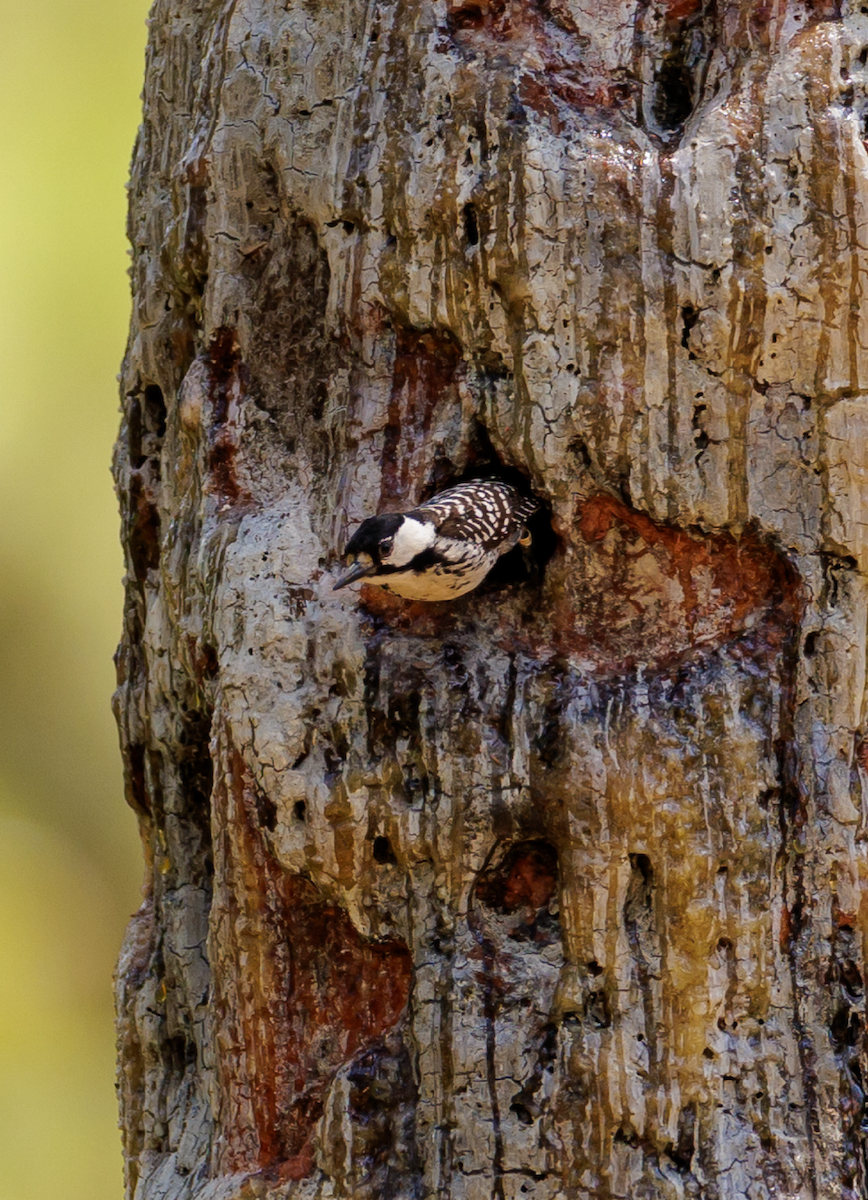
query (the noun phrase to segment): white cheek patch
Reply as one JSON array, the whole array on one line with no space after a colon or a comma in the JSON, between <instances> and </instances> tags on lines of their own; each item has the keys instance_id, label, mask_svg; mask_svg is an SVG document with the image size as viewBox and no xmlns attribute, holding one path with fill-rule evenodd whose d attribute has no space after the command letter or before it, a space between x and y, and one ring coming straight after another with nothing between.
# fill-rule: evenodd
<instances>
[{"instance_id":1,"label":"white cheek patch","mask_svg":"<svg viewBox=\"0 0 868 1200\"><path fill-rule=\"evenodd\" d=\"M395 534L393 551L384 562L391 566L403 566L410 562L416 555L421 553L432 545L437 535L433 524L416 520L412 518L405 518Z\"/></svg>"}]
</instances>

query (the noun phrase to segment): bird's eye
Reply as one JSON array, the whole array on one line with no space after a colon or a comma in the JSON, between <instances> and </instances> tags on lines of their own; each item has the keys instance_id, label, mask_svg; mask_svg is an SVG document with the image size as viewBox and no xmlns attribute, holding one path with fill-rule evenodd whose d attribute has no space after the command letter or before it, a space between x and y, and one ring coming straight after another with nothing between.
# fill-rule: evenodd
<instances>
[{"instance_id":1,"label":"bird's eye","mask_svg":"<svg viewBox=\"0 0 868 1200\"><path fill-rule=\"evenodd\" d=\"M392 553L394 540L391 536L382 540L379 544L379 551L381 559L386 558Z\"/></svg>"}]
</instances>

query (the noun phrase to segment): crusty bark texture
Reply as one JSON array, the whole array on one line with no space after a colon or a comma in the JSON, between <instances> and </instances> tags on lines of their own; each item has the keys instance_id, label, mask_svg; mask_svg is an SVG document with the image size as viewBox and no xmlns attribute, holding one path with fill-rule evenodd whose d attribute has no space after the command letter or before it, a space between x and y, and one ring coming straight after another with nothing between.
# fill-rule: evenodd
<instances>
[{"instance_id":1,"label":"crusty bark texture","mask_svg":"<svg viewBox=\"0 0 868 1200\"><path fill-rule=\"evenodd\" d=\"M315 1200L828 1199L867 1196L863 1122L868 744L863 715L868 549L868 7L812 0L156 0L129 205L134 303L116 467L128 576L117 698L129 800L141 818L147 885L118 964L119 1087L130 1199L281 1197ZM459 479L488 474L523 483L542 501L531 552L515 551L481 590L449 605L409 604L369 587L332 593L341 544L363 516L412 504Z\"/></svg>"}]
</instances>

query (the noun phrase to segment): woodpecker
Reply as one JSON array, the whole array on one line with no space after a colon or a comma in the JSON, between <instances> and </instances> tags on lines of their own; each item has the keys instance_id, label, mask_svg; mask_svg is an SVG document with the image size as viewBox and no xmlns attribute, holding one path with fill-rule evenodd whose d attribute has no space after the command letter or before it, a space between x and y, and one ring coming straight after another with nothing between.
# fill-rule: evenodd
<instances>
[{"instance_id":1,"label":"woodpecker","mask_svg":"<svg viewBox=\"0 0 868 1200\"><path fill-rule=\"evenodd\" d=\"M366 519L349 540L343 553L351 569L336 582L333 591L361 579L407 599L430 601L452 600L478 587L499 557L518 545L529 546L532 540L525 523L539 507L536 501L520 494L513 486L497 480L481 480L459 484L434 496L431 500L405 513L385 513Z\"/></svg>"}]
</instances>

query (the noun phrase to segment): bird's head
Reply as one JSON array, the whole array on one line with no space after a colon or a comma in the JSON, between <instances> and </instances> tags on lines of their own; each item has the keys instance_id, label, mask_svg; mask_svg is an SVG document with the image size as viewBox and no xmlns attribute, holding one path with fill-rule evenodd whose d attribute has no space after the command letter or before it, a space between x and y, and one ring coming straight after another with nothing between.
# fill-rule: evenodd
<instances>
[{"instance_id":1,"label":"bird's head","mask_svg":"<svg viewBox=\"0 0 868 1200\"><path fill-rule=\"evenodd\" d=\"M365 519L345 546L344 557L351 569L335 583L333 590L338 590L357 580L367 577L372 583L386 582L388 577L410 568L412 561L432 545L435 535L433 524L403 514L387 513Z\"/></svg>"}]
</instances>

